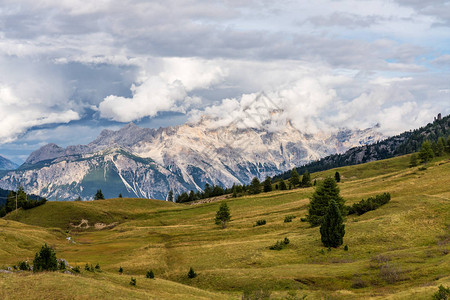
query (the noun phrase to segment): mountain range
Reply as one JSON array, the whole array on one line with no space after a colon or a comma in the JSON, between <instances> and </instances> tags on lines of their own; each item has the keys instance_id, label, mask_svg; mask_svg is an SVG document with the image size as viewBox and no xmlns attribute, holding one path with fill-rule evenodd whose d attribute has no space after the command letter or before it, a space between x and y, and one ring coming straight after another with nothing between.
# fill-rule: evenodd
<instances>
[{"instance_id":1,"label":"mountain range","mask_svg":"<svg viewBox=\"0 0 450 300\"><path fill-rule=\"evenodd\" d=\"M18 165L4 157L0 155L0 170L12 170L17 168L18 166Z\"/></svg>"},{"instance_id":2,"label":"mountain range","mask_svg":"<svg viewBox=\"0 0 450 300\"><path fill-rule=\"evenodd\" d=\"M92 199L97 189L101 189L106 197L117 197L120 193L124 196L161 199L165 199L170 189L176 194L188 190L202 190L206 183L213 185L230 186L234 183L249 183L254 176L261 178L272 176L331 154L341 153L352 147L375 143L383 138L376 127L363 130L354 130L342 129L335 133L319 132L313 135L304 133L296 129L289 120L275 130L270 127L251 128L239 126L233 123L225 126L216 126L212 118L202 117L199 121L178 126L155 129L141 128L131 123L116 131L105 130L93 141L87 145L68 146L64 148L54 144L48 144L33 152L21 167L15 170L4 172L0 176L0 188L15 189L21 184L28 193L37 194L51 200L72 200L77 198Z\"/></svg>"},{"instance_id":3,"label":"mountain range","mask_svg":"<svg viewBox=\"0 0 450 300\"><path fill-rule=\"evenodd\" d=\"M310 172L316 172L344 166L354 165L403 155L419 151L422 144L426 139L432 142L437 142L439 137L444 137L447 142L450 136L450 115L443 117L439 114L437 118L433 122L414 130L404 132L398 135L390 137L372 144L367 144L352 148L343 153L339 153L330 155L304 165L297 167L297 173L302 174L307 170ZM274 179L286 179L290 177L290 172L286 172L276 176Z\"/></svg>"}]
</instances>

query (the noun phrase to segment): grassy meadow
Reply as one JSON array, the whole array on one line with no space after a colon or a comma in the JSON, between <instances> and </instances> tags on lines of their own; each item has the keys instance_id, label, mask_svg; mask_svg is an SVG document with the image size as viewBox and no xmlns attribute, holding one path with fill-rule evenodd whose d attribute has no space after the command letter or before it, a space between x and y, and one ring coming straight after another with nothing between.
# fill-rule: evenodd
<instances>
[{"instance_id":1,"label":"grassy meadow","mask_svg":"<svg viewBox=\"0 0 450 300\"><path fill-rule=\"evenodd\" d=\"M7 299L218 299L241 299L244 291L250 293L261 290L273 299L337 299L430 299L439 285L450 286L450 160L449 156L433 160L424 170L419 167L409 168L409 155L396 158L354 166L345 167L312 174L312 179L320 180L339 171L341 175L340 189L347 205L384 192L390 192L392 197L389 203L361 216L351 215L346 218L344 244L349 246L346 252L343 246L330 251L321 245L319 229L299 220L307 214L307 205L315 187L266 193L225 200L230 208L232 220L224 230L212 221L221 202L190 205L143 199L113 199L83 202L50 202L30 210L13 212L0 220L0 270L26 259L31 260L45 242L56 249L57 257L66 259L71 266L81 266L81 274L73 275L56 272L35 274L28 272L0 273L0 299ZM281 251L268 250L270 246L285 237L290 238L290 244ZM85 263L102 266L100 272L83 271ZM190 266L199 274L194 280L186 277ZM145 272L152 269L157 279L145 279ZM137 279L137 286L129 286L130 276ZM296 217L289 223L283 223L288 214ZM254 226L259 219L266 219L266 225ZM125 272L121 275L117 272L121 266Z\"/></svg>"}]
</instances>

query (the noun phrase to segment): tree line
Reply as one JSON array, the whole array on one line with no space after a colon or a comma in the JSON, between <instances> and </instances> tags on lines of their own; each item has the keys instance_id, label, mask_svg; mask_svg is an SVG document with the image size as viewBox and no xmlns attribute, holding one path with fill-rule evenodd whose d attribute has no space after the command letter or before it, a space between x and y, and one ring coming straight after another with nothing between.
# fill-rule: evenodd
<instances>
[{"instance_id":1,"label":"tree line","mask_svg":"<svg viewBox=\"0 0 450 300\"><path fill-rule=\"evenodd\" d=\"M4 216L8 213L20 208L27 210L44 204L47 202L46 198L42 198L34 195L29 195L25 193L24 189L21 185L17 191L9 191L6 201L7 202L0 206L0 217Z\"/></svg>"},{"instance_id":2,"label":"tree line","mask_svg":"<svg viewBox=\"0 0 450 300\"><path fill-rule=\"evenodd\" d=\"M184 203L207 198L225 195L232 194L232 197L238 197L246 195L252 195L262 193L270 192L274 190L286 190L294 188L304 188L313 186L310 173L307 170L301 177L297 172L295 167L291 172L291 178L287 181L278 179L277 181L273 182L271 177L269 176L262 182L256 177L253 178L250 184L233 184L233 186L229 188L224 188L217 185L210 185L207 183L203 191L194 191L184 192L176 196L175 202L180 203ZM173 191L169 191L167 198L168 201L173 201Z\"/></svg>"}]
</instances>

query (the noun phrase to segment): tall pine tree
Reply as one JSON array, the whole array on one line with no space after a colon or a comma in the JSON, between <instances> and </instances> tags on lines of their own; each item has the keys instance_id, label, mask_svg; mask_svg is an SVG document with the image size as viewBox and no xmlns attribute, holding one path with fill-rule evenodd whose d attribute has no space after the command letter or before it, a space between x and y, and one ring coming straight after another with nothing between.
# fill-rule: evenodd
<instances>
[{"instance_id":1,"label":"tall pine tree","mask_svg":"<svg viewBox=\"0 0 450 300\"><path fill-rule=\"evenodd\" d=\"M337 183L338 182L339 183L341 179L340 177L340 173L337 171L336 170L334 177Z\"/></svg>"},{"instance_id":2,"label":"tall pine tree","mask_svg":"<svg viewBox=\"0 0 450 300\"><path fill-rule=\"evenodd\" d=\"M300 177L296 169L297 168L293 168L291 172L291 176L289 180L289 181L293 188L300 184Z\"/></svg>"},{"instance_id":3,"label":"tall pine tree","mask_svg":"<svg viewBox=\"0 0 450 300\"><path fill-rule=\"evenodd\" d=\"M263 188L264 192L268 192L272 191L272 181L270 177L268 175L263 183Z\"/></svg>"},{"instance_id":4,"label":"tall pine tree","mask_svg":"<svg viewBox=\"0 0 450 300\"><path fill-rule=\"evenodd\" d=\"M433 153L432 147L430 141L429 142L428 140L423 142L421 148L419 152L419 158L420 158L422 163L426 163L430 161L434 156L434 151Z\"/></svg>"},{"instance_id":5,"label":"tall pine tree","mask_svg":"<svg viewBox=\"0 0 450 300\"><path fill-rule=\"evenodd\" d=\"M220 225L222 225L223 230L225 227L226 229L226 225L231 219L231 217L229 209L226 203L224 201L220 206L218 211L216 212L215 223L215 224Z\"/></svg>"},{"instance_id":6,"label":"tall pine tree","mask_svg":"<svg viewBox=\"0 0 450 300\"><path fill-rule=\"evenodd\" d=\"M256 177L255 176L251 182L249 189L250 194L259 194L261 191L261 185L259 179Z\"/></svg>"},{"instance_id":7,"label":"tall pine tree","mask_svg":"<svg viewBox=\"0 0 450 300\"><path fill-rule=\"evenodd\" d=\"M301 183L302 187L311 187L312 185L311 177L309 172L306 170L302 177L302 181Z\"/></svg>"},{"instance_id":8,"label":"tall pine tree","mask_svg":"<svg viewBox=\"0 0 450 300\"><path fill-rule=\"evenodd\" d=\"M344 200L339 194L339 189L336 182L333 178L328 177L321 183L317 185L316 189L311 198L308 210L308 214L307 219L312 226L316 226L322 224L323 217L324 217L332 200L336 202L341 213L344 211Z\"/></svg>"},{"instance_id":9,"label":"tall pine tree","mask_svg":"<svg viewBox=\"0 0 450 300\"><path fill-rule=\"evenodd\" d=\"M320 228L321 238L322 243L326 247L337 247L343 244L343 238L345 234L345 226L343 223L343 218L340 210L337 204L334 200L331 200L321 226Z\"/></svg>"}]
</instances>

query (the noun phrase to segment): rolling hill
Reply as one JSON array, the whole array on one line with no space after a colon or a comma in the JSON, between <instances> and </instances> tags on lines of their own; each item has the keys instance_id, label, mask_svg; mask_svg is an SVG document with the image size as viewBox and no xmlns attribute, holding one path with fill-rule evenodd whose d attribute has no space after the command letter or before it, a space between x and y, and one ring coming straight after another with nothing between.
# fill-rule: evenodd
<instances>
[{"instance_id":1,"label":"rolling hill","mask_svg":"<svg viewBox=\"0 0 450 300\"><path fill-rule=\"evenodd\" d=\"M348 252L341 247L329 251L321 245L318 227L313 228L299 219L305 215L313 188L279 191L223 200L230 206L232 220L225 230L214 224L213 220L220 203L216 202L192 205L178 204L154 200L125 198L82 202L49 202L42 206L25 211L12 212L0 221L0 270L33 256L45 241L56 249L57 257L67 259L71 266L100 263L101 272L82 271L79 275L56 273L33 274L28 272L0 273L0 299L26 298L31 299L49 298L68 299L94 298L177 299L241 299L243 294L270 294L273 299L347 299L429 299L439 285L450 286L450 156L437 158L425 167L408 168L409 155L400 157L320 172L312 174L313 180L333 175L337 169L343 181L339 184L343 198L350 204L383 192L390 192L393 198L388 204L360 216L352 215L347 217L344 245L348 245ZM287 236L292 242L282 251L268 250L270 246ZM156 280L146 279L144 275L149 268L155 272ZM190 266L199 274L195 279L186 278ZM291 223L283 223L286 215L296 216ZM137 279L136 287L128 285L131 275ZM258 219L266 219L267 225L254 226ZM124 268L124 275L118 275L119 266Z\"/></svg>"}]
</instances>

